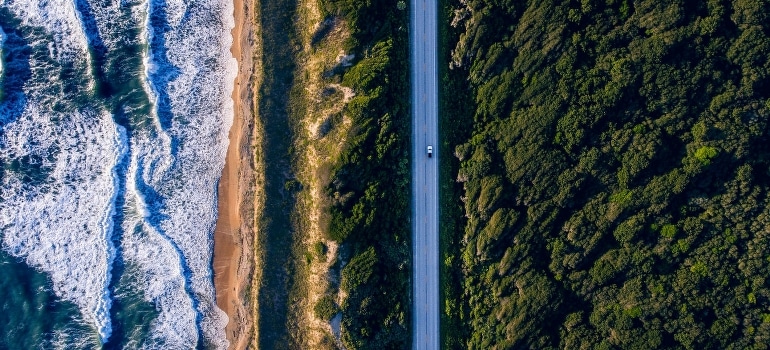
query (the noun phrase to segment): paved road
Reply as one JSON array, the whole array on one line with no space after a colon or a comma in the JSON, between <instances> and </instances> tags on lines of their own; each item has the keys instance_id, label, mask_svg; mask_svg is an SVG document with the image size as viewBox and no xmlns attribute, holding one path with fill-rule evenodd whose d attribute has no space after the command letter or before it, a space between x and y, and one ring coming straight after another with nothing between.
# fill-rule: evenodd
<instances>
[{"instance_id":1,"label":"paved road","mask_svg":"<svg viewBox=\"0 0 770 350\"><path fill-rule=\"evenodd\" d=\"M438 195L438 165L439 157L437 86L437 0L411 0L411 34L413 121L413 167L412 171L413 195L413 260L414 264L413 317L413 349L439 349L439 292ZM433 145L433 158L427 158L427 145Z\"/></svg>"}]
</instances>

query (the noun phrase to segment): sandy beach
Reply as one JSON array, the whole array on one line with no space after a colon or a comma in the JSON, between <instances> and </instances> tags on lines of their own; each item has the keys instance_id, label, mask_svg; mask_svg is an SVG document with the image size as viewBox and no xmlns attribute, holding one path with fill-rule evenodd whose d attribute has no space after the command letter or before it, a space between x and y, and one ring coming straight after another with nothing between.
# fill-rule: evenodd
<instances>
[{"instance_id":1,"label":"sandy beach","mask_svg":"<svg viewBox=\"0 0 770 350\"><path fill-rule=\"evenodd\" d=\"M253 319L249 313L244 291L248 287L250 271L252 267L251 240L248 234L252 232L251 223L243 222L241 212L250 201L244 199L244 193L254 193L247 188L252 185L249 180L249 164L251 135L250 124L245 118L251 118L248 85L249 77L252 72L251 66L248 19L244 17L244 0L234 0L234 10L235 26L232 33L234 39L231 52L238 62L238 71L232 96L234 103L234 119L229 134L229 144L218 193L218 218L215 230L213 265L217 304L230 318L225 330L231 349L244 349L249 342L252 329Z\"/></svg>"}]
</instances>

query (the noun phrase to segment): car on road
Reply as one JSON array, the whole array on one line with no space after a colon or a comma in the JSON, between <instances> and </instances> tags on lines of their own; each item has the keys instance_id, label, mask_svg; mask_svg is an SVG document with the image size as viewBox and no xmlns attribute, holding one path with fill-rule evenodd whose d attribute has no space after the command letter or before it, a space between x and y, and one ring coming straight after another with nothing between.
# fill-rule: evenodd
<instances>
[{"instance_id":1,"label":"car on road","mask_svg":"<svg viewBox=\"0 0 770 350\"><path fill-rule=\"evenodd\" d=\"M430 144L428 147L427 145L427 154L429 158L432 157L433 152L433 148Z\"/></svg>"}]
</instances>

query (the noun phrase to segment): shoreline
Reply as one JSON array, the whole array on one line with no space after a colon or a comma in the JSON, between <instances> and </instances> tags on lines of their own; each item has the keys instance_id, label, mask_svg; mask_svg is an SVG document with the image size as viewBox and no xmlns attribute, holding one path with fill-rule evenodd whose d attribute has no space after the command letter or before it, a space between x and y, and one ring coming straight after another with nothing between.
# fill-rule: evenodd
<instances>
[{"instance_id":1,"label":"shoreline","mask_svg":"<svg viewBox=\"0 0 770 350\"><path fill-rule=\"evenodd\" d=\"M243 222L241 212L250 201L241 194L253 193L246 186L253 186L249 179L251 124L246 119L250 114L248 83L251 72L250 57L243 54L250 52L250 31L244 15L244 0L233 0L234 27L231 31L233 40L230 52L237 62L237 72L232 93L233 105L233 122L228 136L229 140L224 166L218 186L218 216L214 233L214 251L213 258L214 282L217 306L227 314L229 320L224 330L231 349L245 349L249 341L253 320L247 307L248 302L245 298L252 266L251 242L249 235L253 230L249 223Z\"/></svg>"}]
</instances>

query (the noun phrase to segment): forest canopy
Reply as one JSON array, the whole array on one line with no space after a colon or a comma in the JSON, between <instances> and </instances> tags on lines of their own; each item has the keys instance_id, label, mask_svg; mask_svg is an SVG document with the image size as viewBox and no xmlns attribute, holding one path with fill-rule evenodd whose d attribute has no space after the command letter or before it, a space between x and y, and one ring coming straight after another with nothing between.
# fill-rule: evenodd
<instances>
[{"instance_id":1,"label":"forest canopy","mask_svg":"<svg viewBox=\"0 0 770 350\"><path fill-rule=\"evenodd\" d=\"M462 243L446 252L445 263L452 274L447 285L445 345L450 348L491 349L517 348L730 349L766 348L770 341L770 170L768 127L770 112L770 5L767 0L656 1L652 0L558 1L465 0L449 4L451 63L446 79L451 82L447 95L464 96L471 108L446 109L457 125L472 125L468 132L452 130L456 160L457 195L464 215L449 240Z\"/></svg>"}]
</instances>

